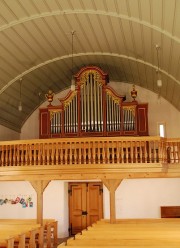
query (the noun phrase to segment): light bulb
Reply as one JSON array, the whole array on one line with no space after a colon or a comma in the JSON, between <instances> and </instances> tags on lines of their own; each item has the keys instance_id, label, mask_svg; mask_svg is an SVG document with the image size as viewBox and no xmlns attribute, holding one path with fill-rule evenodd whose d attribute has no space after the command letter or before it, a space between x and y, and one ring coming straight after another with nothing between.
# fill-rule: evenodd
<instances>
[{"instance_id":1,"label":"light bulb","mask_svg":"<svg viewBox=\"0 0 180 248\"><path fill-rule=\"evenodd\" d=\"M75 91L75 81L74 77L72 77L71 82L71 91Z\"/></svg>"},{"instance_id":2,"label":"light bulb","mask_svg":"<svg viewBox=\"0 0 180 248\"><path fill-rule=\"evenodd\" d=\"M21 112L22 110L22 105L20 101L18 108L18 111Z\"/></svg>"},{"instance_id":3,"label":"light bulb","mask_svg":"<svg viewBox=\"0 0 180 248\"><path fill-rule=\"evenodd\" d=\"M157 80L157 85L158 87L162 87L162 80L160 79Z\"/></svg>"}]
</instances>

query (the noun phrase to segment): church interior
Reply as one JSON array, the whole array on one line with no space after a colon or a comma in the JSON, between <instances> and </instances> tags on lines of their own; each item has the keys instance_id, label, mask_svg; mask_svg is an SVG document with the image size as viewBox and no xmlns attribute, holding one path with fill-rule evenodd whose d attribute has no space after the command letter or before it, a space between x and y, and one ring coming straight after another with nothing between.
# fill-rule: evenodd
<instances>
[{"instance_id":1,"label":"church interior","mask_svg":"<svg viewBox=\"0 0 180 248\"><path fill-rule=\"evenodd\" d=\"M179 247L180 207L179 189L180 185L180 74L180 0L174 0L40 0L1 0L0 5L0 247L37 247L46 248L65 246L84 247L128 247Z\"/></svg>"}]
</instances>

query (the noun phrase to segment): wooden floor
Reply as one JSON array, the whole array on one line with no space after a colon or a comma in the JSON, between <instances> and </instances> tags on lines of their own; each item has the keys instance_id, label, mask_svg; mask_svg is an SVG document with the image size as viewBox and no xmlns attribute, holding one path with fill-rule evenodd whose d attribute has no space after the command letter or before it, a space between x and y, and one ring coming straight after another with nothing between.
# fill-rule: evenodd
<instances>
[{"instance_id":1,"label":"wooden floor","mask_svg":"<svg viewBox=\"0 0 180 248\"><path fill-rule=\"evenodd\" d=\"M56 246L55 244L53 248L57 248L60 244L65 243L66 243L69 238L70 240L70 237L66 237L62 238L58 238L58 244Z\"/></svg>"},{"instance_id":2,"label":"wooden floor","mask_svg":"<svg viewBox=\"0 0 180 248\"><path fill-rule=\"evenodd\" d=\"M145 247L162 248L180 248L180 219L176 218L177 219L140 219L119 220L114 224L110 224L108 220L103 220L99 221L81 232L74 237L67 240L68 241L63 243L58 247L64 246L76 248L78 247L83 248L96 248L100 247L107 248L112 247L139 248Z\"/></svg>"}]
</instances>

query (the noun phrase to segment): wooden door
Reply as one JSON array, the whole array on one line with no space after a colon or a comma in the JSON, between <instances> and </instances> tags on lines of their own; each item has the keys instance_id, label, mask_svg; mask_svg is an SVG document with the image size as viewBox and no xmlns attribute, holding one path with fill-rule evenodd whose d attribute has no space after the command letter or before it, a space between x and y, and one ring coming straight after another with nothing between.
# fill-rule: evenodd
<instances>
[{"instance_id":1,"label":"wooden door","mask_svg":"<svg viewBox=\"0 0 180 248\"><path fill-rule=\"evenodd\" d=\"M103 217L103 202L102 183L98 183L100 182L95 183L90 182L88 183L69 183L69 229L70 235L73 235L88 227L90 225Z\"/></svg>"}]
</instances>

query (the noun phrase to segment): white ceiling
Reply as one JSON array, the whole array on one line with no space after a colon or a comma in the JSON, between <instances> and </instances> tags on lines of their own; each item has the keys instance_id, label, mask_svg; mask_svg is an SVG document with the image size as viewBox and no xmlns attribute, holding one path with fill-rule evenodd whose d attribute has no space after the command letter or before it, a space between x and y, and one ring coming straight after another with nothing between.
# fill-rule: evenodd
<instances>
[{"instance_id":1,"label":"white ceiling","mask_svg":"<svg viewBox=\"0 0 180 248\"><path fill-rule=\"evenodd\" d=\"M83 65L97 65L109 74L110 80L132 83L158 93L157 80L157 69L158 63L156 45L161 46L158 53L160 72L163 84L159 93L180 111L180 0L0 0L0 124L19 131L25 121L44 99L44 95L50 87L56 93L70 86L72 71L72 30L76 31L74 37L74 53L73 73L77 72ZM22 85L22 99L23 111L19 113L18 108L20 95L19 91L20 87L19 78L23 78Z\"/></svg>"}]
</instances>

